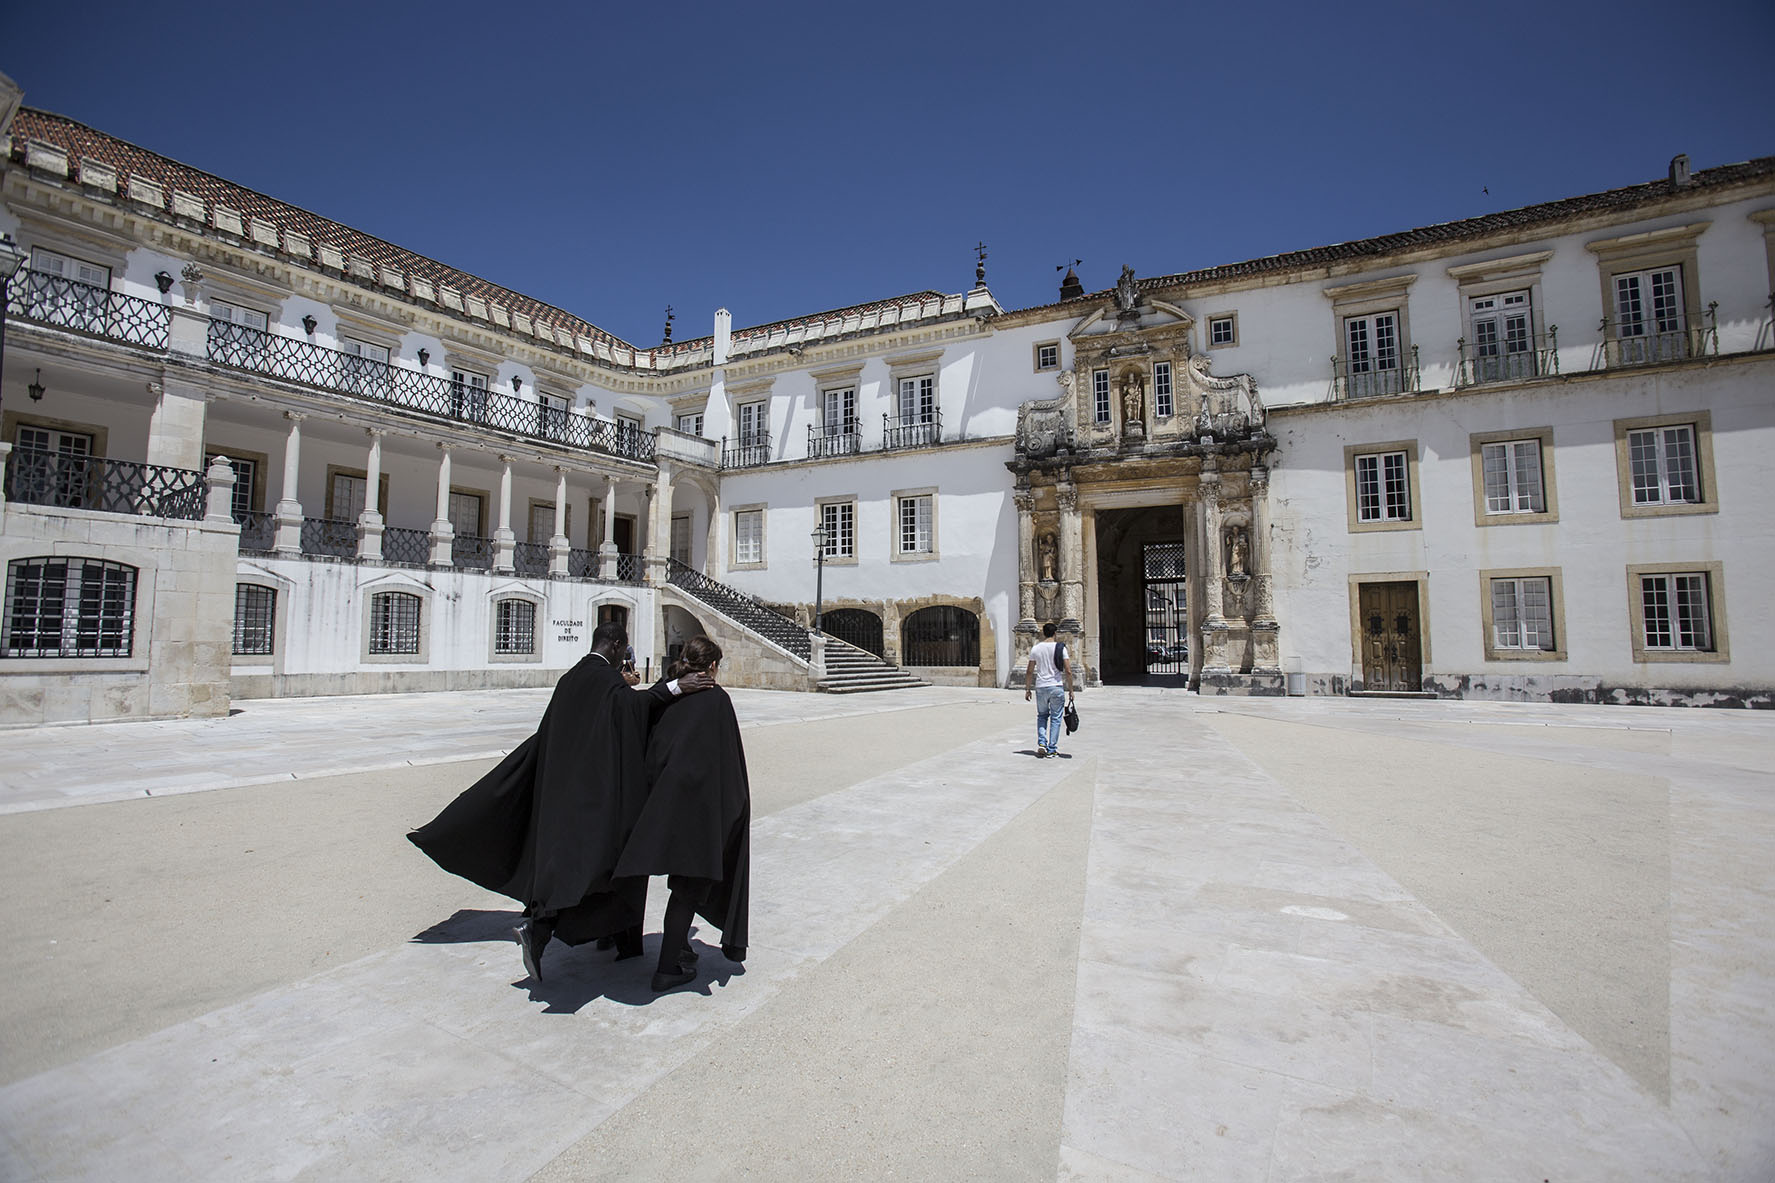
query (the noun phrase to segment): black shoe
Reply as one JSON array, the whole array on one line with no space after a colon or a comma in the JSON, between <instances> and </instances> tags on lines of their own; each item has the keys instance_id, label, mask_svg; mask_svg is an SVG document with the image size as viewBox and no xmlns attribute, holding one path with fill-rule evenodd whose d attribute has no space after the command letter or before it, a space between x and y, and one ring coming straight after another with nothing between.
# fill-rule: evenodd
<instances>
[{"instance_id":1,"label":"black shoe","mask_svg":"<svg viewBox=\"0 0 1775 1183\"><path fill-rule=\"evenodd\" d=\"M680 971L673 973L657 972L652 976L651 987L654 993L661 993L683 985L695 979L697 975L697 971L695 967L684 968L681 963Z\"/></svg>"},{"instance_id":2,"label":"black shoe","mask_svg":"<svg viewBox=\"0 0 1775 1183\"><path fill-rule=\"evenodd\" d=\"M728 961L738 964L744 962L746 955L746 946L723 944L721 948L722 954Z\"/></svg>"},{"instance_id":3,"label":"black shoe","mask_svg":"<svg viewBox=\"0 0 1775 1183\"><path fill-rule=\"evenodd\" d=\"M700 954L693 948L686 948L680 955L678 959L681 966L689 966L697 964L700 960Z\"/></svg>"},{"instance_id":4,"label":"black shoe","mask_svg":"<svg viewBox=\"0 0 1775 1183\"><path fill-rule=\"evenodd\" d=\"M548 938L537 932L535 924L527 919L524 923L514 929L514 935L520 948L524 968L531 979L540 984L542 980L541 967L543 953Z\"/></svg>"}]
</instances>

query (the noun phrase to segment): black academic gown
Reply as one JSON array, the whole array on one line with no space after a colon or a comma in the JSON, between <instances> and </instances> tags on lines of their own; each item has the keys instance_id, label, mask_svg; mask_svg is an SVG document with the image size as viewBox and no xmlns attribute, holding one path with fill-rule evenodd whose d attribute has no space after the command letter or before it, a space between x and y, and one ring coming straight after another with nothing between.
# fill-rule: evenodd
<instances>
[{"instance_id":1,"label":"black academic gown","mask_svg":"<svg viewBox=\"0 0 1775 1183\"><path fill-rule=\"evenodd\" d=\"M698 912L721 931L724 945L742 947L748 943L750 794L746 763L733 702L722 688L715 688L675 700L659 714L649 739L645 766L650 792L616 866L619 876L677 875L712 880L716 884Z\"/></svg>"},{"instance_id":2,"label":"black academic gown","mask_svg":"<svg viewBox=\"0 0 1775 1183\"><path fill-rule=\"evenodd\" d=\"M642 922L646 879L618 879L614 867L647 797L645 754L650 717L673 698L663 682L638 693L604 659L590 653L560 679L536 733L426 825L408 835L411 841L444 869L523 903L530 914L557 913L556 936L574 945L615 933Z\"/></svg>"}]
</instances>

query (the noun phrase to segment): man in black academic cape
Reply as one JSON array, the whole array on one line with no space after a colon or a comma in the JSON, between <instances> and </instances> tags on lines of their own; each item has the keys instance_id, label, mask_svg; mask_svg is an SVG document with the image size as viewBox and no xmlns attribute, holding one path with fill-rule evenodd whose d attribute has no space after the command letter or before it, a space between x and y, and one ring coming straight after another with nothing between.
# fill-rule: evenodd
<instances>
[{"instance_id":1,"label":"man in black academic cape","mask_svg":"<svg viewBox=\"0 0 1775 1183\"><path fill-rule=\"evenodd\" d=\"M553 935L572 945L614 936L619 959L640 955L646 879L616 879L615 865L648 794L644 758L651 717L679 695L709 688L714 681L701 672L658 683L644 692L629 687L619 671L628 641L624 626L608 621L595 629L591 652L560 679L536 733L426 825L408 835L411 841L444 869L525 904L526 921L516 931L527 973L540 983L542 954Z\"/></svg>"}]
</instances>

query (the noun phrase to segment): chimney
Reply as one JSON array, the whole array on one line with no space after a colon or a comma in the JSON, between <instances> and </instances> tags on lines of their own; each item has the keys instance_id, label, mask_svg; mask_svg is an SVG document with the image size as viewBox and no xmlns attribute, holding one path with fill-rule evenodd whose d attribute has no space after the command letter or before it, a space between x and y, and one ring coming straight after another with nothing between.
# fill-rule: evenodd
<instances>
[{"instance_id":1,"label":"chimney","mask_svg":"<svg viewBox=\"0 0 1775 1183\"><path fill-rule=\"evenodd\" d=\"M1062 281L1059 294L1062 301L1082 298L1085 294L1084 288L1073 267L1068 267Z\"/></svg>"},{"instance_id":2,"label":"chimney","mask_svg":"<svg viewBox=\"0 0 1775 1183\"><path fill-rule=\"evenodd\" d=\"M718 366L724 365L728 359L731 343L731 314L726 308L716 310L714 318L713 345L713 365Z\"/></svg>"},{"instance_id":3,"label":"chimney","mask_svg":"<svg viewBox=\"0 0 1775 1183\"><path fill-rule=\"evenodd\" d=\"M1682 189L1688 187L1691 182L1689 157L1685 154L1679 154L1672 158L1669 167L1669 184L1672 189Z\"/></svg>"}]
</instances>

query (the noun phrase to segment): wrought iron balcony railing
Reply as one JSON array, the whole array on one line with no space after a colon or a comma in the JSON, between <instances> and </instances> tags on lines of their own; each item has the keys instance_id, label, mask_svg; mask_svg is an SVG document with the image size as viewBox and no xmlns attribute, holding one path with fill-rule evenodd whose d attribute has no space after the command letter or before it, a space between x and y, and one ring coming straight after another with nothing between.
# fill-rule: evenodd
<instances>
[{"instance_id":1,"label":"wrought iron balcony railing","mask_svg":"<svg viewBox=\"0 0 1775 1183\"><path fill-rule=\"evenodd\" d=\"M203 472L31 448L14 448L6 468L5 499L18 503L184 520L201 520L206 513L207 485Z\"/></svg>"},{"instance_id":2,"label":"wrought iron balcony railing","mask_svg":"<svg viewBox=\"0 0 1775 1183\"><path fill-rule=\"evenodd\" d=\"M169 347L171 310L163 304L43 272L31 270L17 275L9 286L6 313L10 316L119 341L161 349Z\"/></svg>"},{"instance_id":3,"label":"wrought iron balcony railing","mask_svg":"<svg viewBox=\"0 0 1775 1183\"><path fill-rule=\"evenodd\" d=\"M1333 368L1332 399L1338 402L1395 395L1418 390L1420 386L1420 372L1417 346L1413 345L1403 356L1396 354L1389 358L1348 359L1334 356L1331 360Z\"/></svg>"},{"instance_id":4,"label":"wrought iron balcony railing","mask_svg":"<svg viewBox=\"0 0 1775 1183\"><path fill-rule=\"evenodd\" d=\"M302 554L346 558L356 557L358 542L357 526L355 521L340 519L304 517L300 537L300 548Z\"/></svg>"},{"instance_id":5,"label":"wrought iron balcony railing","mask_svg":"<svg viewBox=\"0 0 1775 1183\"><path fill-rule=\"evenodd\" d=\"M494 555L494 539L475 535L457 534L452 541L452 562L455 567L482 570L487 570L492 567Z\"/></svg>"},{"instance_id":6,"label":"wrought iron balcony railing","mask_svg":"<svg viewBox=\"0 0 1775 1183\"><path fill-rule=\"evenodd\" d=\"M1489 383L1521 381L1558 374L1557 327L1552 325L1546 333L1475 342L1460 337L1457 343L1459 361L1455 384L1457 388Z\"/></svg>"},{"instance_id":7,"label":"wrought iron balcony railing","mask_svg":"<svg viewBox=\"0 0 1775 1183\"><path fill-rule=\"evenodd\" d=\"M243 511L235 513L234 517L240 528L239 551L247 553L268 554L274 552L276 536L276 522L274 513L262 511Z\"/></svg>"},{"instance_id":8,"label":"wrought iron balcony railing","mask_svg":"<svg viewBox=\"0 0 1775 1183\"><path fill-rule=\"evenodd\" d=\"M596 578L599 573L599 551L595 548L570 548L568 559L568 575L578 578Z\"/></svg>"},{"instance_id":9,"label":"wrought iron balcony railing","mask_svg":"<svg viewBox=\"0 0 1775 1183\"><path fill-rule=\"evenodd\" d=\"M524 575L545 575L549 573L550 565L550 549L547 543L518 542L514 547L513 562L515 572Z\"/></svg>"},{"instance_id":10,"label":"wrought iron balcony railing","mask_svg":"<svg viewBox=\"0 0 1775 1183\"><path fill-rule=\"evenodd\" d=\"M862 451L857 419L849 419L840 424L826 426L808 426L808 457L813 458L854 455Z\"/></svg>"},{"instance_id":11,"label":"wrought iron balcony railing","mask_svg":"<svg viewBox=\"0 0 1775 1183\"><path fill-rule=\"evenodd\" d=\"M751 596L718 581L675 559L667 559L667 582L805 660L810 658L811 646L808 630L797 622L761 604Z\"/></svg>"},{"instance_id":12,"label":"wrought iron balcony railing","mask_svg":"<svg viewBox=\"0 0 1775 1183\"><path fill-rule=\"evenodd\" d=\"M431 551L431 535L429 530L397 527L384 527L382 541L382 557L385 562L422 566L429 563Z\"/></svg>"},{"instance_id":13,"label":"wrought iron balcony railing","mask_svg":"<svg viewBox=\"0 0 1775 1183\"><path fill-rule=\"evenodd\" d=\"M616 581L625 584L642 584L645 576L645 556L630 554L618 554L617 559Z\"/></svg>"},{"instance_id":14,"label":"wrought iron balcony railing","mask_svg":"<svg viewBox=\"0 0 1775 1183\"><path fill-rule=\"evenodd\" d=\"M342 352L267 331L213 320L208 331L207 356L217 363L454 420L641 462L654 460L654 436L630 424L595 419L420 370Z\"/></svg>"},{"instance_id":15,"label":"wrought iron balcony railing","mask_svg":"<svg viewBox=\"0 0 1775 1183\"><path fill-rule=\"evenodd\" d=\"M1705 325L1692 324L1684 314L1654 318L1632 323L1603 318L1600 326L1601 338L1595 368L1610 369L1681 361L1718 353L1717 301L1707 306Z\"/></svg>"},{"instance_id":16,"label":"wrought iron balcony railing","mask_svg":"<svg viewBox=\"0 0 1775 1183\"><path fill-rule=\"evenodd\" d=\"M770 448L768 438L761 436L742 436L736 441L730 444L724 437L721 452L721 467L725 469L761 466L770 462Z\"/></svg>"},{"instance_id":17,"label":"wrought iron balcony railing","mask_svg":"<svg viewBox=\"0 0 1775 1183\"><path fill-rule=\"evenodd\" d=\"M883 416L883 447L887 450L935 445L941 440L941 411L937 410L928 415L919 415L904 417Z\"/></svg>"}]
</instances>

